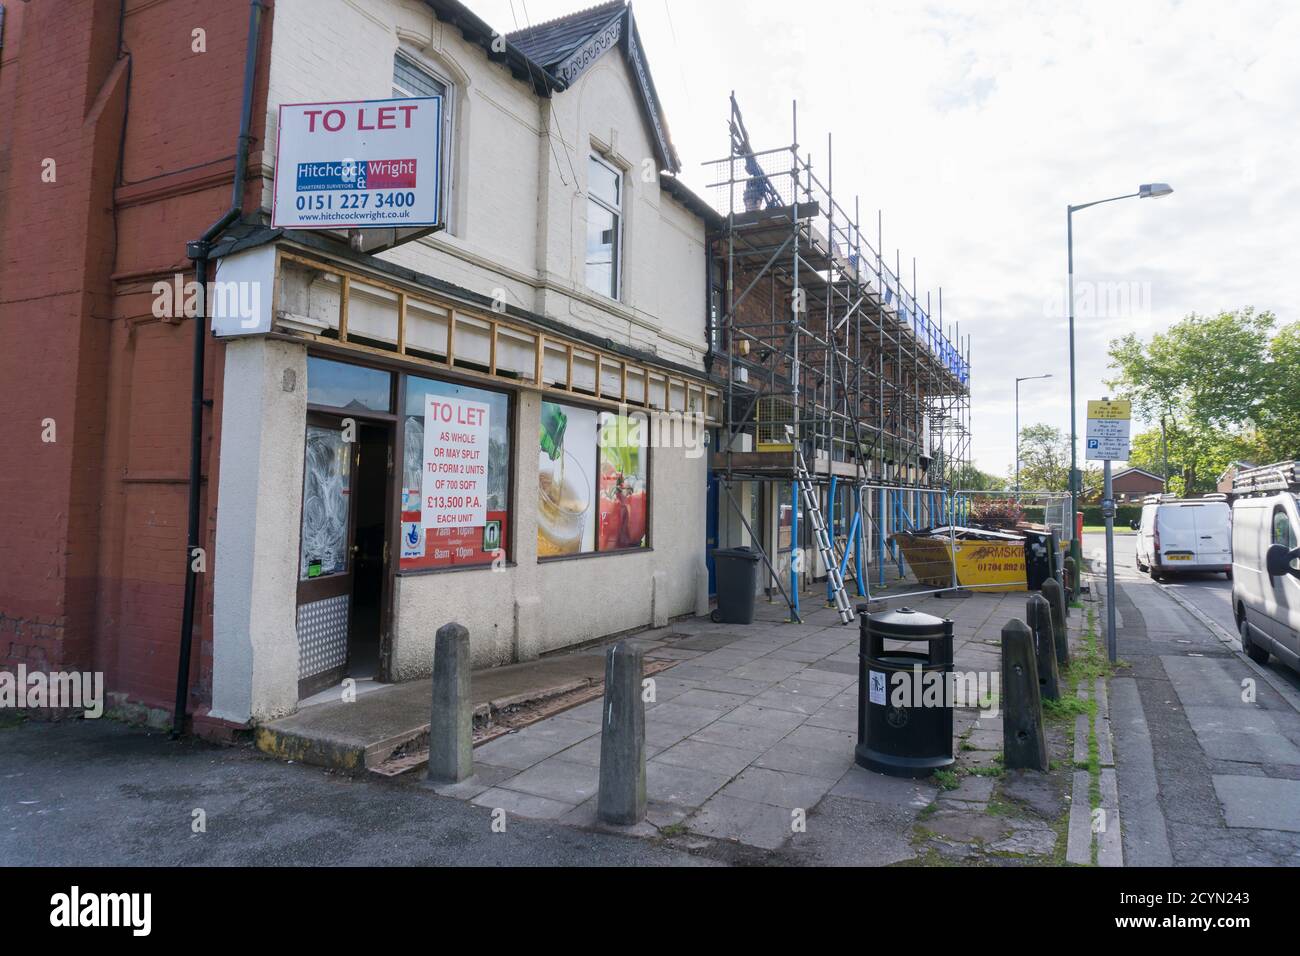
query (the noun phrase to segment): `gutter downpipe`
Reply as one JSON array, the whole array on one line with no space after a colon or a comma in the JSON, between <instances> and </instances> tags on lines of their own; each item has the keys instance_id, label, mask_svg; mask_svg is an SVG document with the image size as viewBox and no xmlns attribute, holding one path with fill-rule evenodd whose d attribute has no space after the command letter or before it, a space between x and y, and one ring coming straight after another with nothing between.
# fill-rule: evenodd
<instances>
[{"instance_id":1,"label":"gutter downpipe","mask_svg":"<svg viewBox=\"0 0 1300 956\"><path fill-rule=\"evenodd\" d=\"M197 578L195 554L199 547L203 410L204 406L205 350L208 319L207 285L209 256L212 241L242 215L243 195L250 146L253 99L264 0L250 0L249 37L245 66L240 128L237 144L231 205L225 214L211 225L200 238L187 243L187 255L194 263L200 306L195 318L191 399L190 470L188 493L188 526L186 555L186 575L173 722L171 736L174 740L183 734L187 712Z\"/></svg>"}]
</instances>

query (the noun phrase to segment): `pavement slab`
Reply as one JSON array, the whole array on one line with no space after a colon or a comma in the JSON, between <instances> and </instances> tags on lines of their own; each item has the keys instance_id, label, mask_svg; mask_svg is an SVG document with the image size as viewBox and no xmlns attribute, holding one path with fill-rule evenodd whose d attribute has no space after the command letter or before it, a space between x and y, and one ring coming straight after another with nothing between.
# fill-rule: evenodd
<instances>
[{"instance_id":1,"label":"pavement slab","mask_svg":"<svg viewBox=\"0 0 1300 956\"><path fill-rule=\"evenodd\" d=\"M1228 827L1254 828L1300 833L1300 781L1228 775L1215 775L1213 779L1215 790L1223 806Z\"/></svg>"},{"instance_id":2,"label":"pavement slab","mask_svg":"<svg viewBox=\"0 0 1300 956\"><path fill-rule=\"evenodd\" d=\"M852 799L911 807L919 810L934 802L939 786L931 781L887 776L853 765L830 791L831 795Z\"/></svg>"},{"instance_id":3,"label":"pavement slab","mask_svg":"<svg viewBox=\"0 0 1300 956\"><path fill-rule=\"evenodd\" d=\"M702 805L731 779L730 774L692 767L682 767L654 759L647 762L647 799L694 808Z\"/></svg>"},{"instance_id":4,"label":"pavement slab","mask_svg":"<svg viewBox=\"0 0 1300 956\"><path fill-rule=\"evenodd\" d=\"M760 757L761 751L738 749L688 738L659 753L655 759L660 762L688 768L695 767L709 768L720 774L731 775L739 774L756 761Z\"/></svg>"},{"instance_id":5,"label":"pavement slab","mask_svg":"<svg viewBox=\"0 0 1300 956\"><path fill-rule=\"evenodd\" d=\"M788 771L781 771L758 767L751 767L740 774L719 792L719 796L728 797L792 809L808 809L814 806L836 782L834 778L827 779Z\"/></svg>"},{"instance_id":6,"label":"pavement slab","mask_svg":"<svg viewBox=\"0 0 1300 956\"><path fill-rule=\"evenodd\" d=\"M475 805L490 809L502 809L509 815L515 815L532 819L556 820L573 810L577 804L563 802L530 794L499 788L491 788L470 800Z\"/></svg>"},{"instance_id":7,"label":"pavement slab","mask_svg":"<svg viewBox=\"0 0 1300 956\"><path fill-rule=\"evenodd\" d=\"M711 799L687 824L691 832L771 850L781 847L792 834L792 815L787 809L721 795Z\"/></svg>"},{"instance_id":8,"label":"pavement slab","mask_svg":"<svg viewBox=\"0 0 1300 956\"><path fill-rule=\"evenodd\" d=\"M499 787L573 804L581 804L597 794L599 773L597 767L562 759L558 756L544 760L523 772L500 782Z\"/></svg>"}]
</instances>

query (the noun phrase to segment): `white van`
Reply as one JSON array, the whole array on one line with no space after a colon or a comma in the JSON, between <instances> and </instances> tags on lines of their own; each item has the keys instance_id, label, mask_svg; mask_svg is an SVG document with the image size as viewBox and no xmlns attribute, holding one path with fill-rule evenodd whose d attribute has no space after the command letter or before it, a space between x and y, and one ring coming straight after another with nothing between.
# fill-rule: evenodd
<instances>
[{"instance_id":1,"label":"white van","mask_svg":"<svg viewBox=\"0 0 1300 956\"><path fill-rule=\"evenodd\" d=\"M1277 490L1255 474L1252 488L1250 472L1244 472L1235 480L1242 483L1242 495L1232 505L1234 562L1233 607L1244 651L1257 663L1265 663L1271 654L1292 668L1300 671L1300 549L1296 543L1300 537L1300 512L1297 507L1299 483L1282 479L1287 490ZM1292 476L1300 477L1300 463L1283 463ZM1263 472L1278 465L1249 471Z\"/></svg>"},{"instance_id":2,"label":"white van","mask_svg":"<svg viewBox=\"0 0 1300 956\"><path fill-rule=\"evenodd\" d=\"M1144 503L1141 520L1132 525L1138 533L1135 549L1136 566L1157 580L1172 572L1218 572L1232 577L1232 544L1231 529L1232 513L1225 496L1217 495L1194 499L1177 499L1170 496L1150 496Z\"/></svg>"}]
</instances>

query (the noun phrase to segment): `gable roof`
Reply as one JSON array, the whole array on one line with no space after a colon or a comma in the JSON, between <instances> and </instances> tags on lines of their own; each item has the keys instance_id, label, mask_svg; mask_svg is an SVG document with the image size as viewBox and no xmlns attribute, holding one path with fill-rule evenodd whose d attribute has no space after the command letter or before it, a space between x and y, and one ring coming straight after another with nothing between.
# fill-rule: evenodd
<instances>
[{"instance_id":1,"label":"gable roof","mask_svg":"<svg viewBox=\"0 0 1300 956\"><path fill-rule=\"evenodd\" d=\"M573 85L605 52L617 48L623 51L635 80L635 86L644 117L650 128L660 166L673 174L681 170L681 162L671 140L630 5L621 0L612 1L507 34L505 40L559 83L563 89Z\"/></svg>"},{"instance_id":2,"label":"gable roof","mask_svg":"<svg viewBox=\"0 0 1300 956\"><path fill-rule=\"evenodd\" d=\"M531 59L549 72L558 75L558 68L571 53L622 14L625 8L624 0L612 0L606 3L567 15L507 34L506 38Z\"/></svg>"},{"instance_id":3,"label":"gable roof","mask_svg":"<svg viewBox=\"0 0 1300 956\"><path fill-rule=\"evenodd\" d=\"M1140 468L1136 467L1129 467L1112 476L1112 481L1129 474L1136 473L1146 476L1154 480L1162 482L1165 480L1162 477Z\"/></svg>"},{"instance_id":4,"label":"gable roof","mask_svg":"<svg viewBox=\"0 0 1300 956\"><path fill-rule=\"evenodd\" d=\"M501 63L509 69L513 77L528 84L538 96L549 97L552 92L564 89L564 84L553 75L541 67L458 0L424 0L427 5L439 19L458 29L466 40L482 47L489 60Z\"/></svg>"}]
</instances>

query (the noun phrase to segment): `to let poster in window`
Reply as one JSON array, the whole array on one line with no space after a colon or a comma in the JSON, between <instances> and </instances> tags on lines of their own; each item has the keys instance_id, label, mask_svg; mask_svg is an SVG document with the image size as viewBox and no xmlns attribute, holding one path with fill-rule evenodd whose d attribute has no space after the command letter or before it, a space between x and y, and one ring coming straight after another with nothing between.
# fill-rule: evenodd
<instances>
[{"instance_id":1,"label":"to let poster in window","mask_svg":"<svg viewBox=\"0 0 1300 956\"><path fill-rule=\"evenodd\" d=\"M464 399L427 395L425 406L424 439L424 463L422 473L422 522L425 528L438 530L480 527L486 523L489 423L490 410L487 404Z\"/></svg>"}]
</instances>

